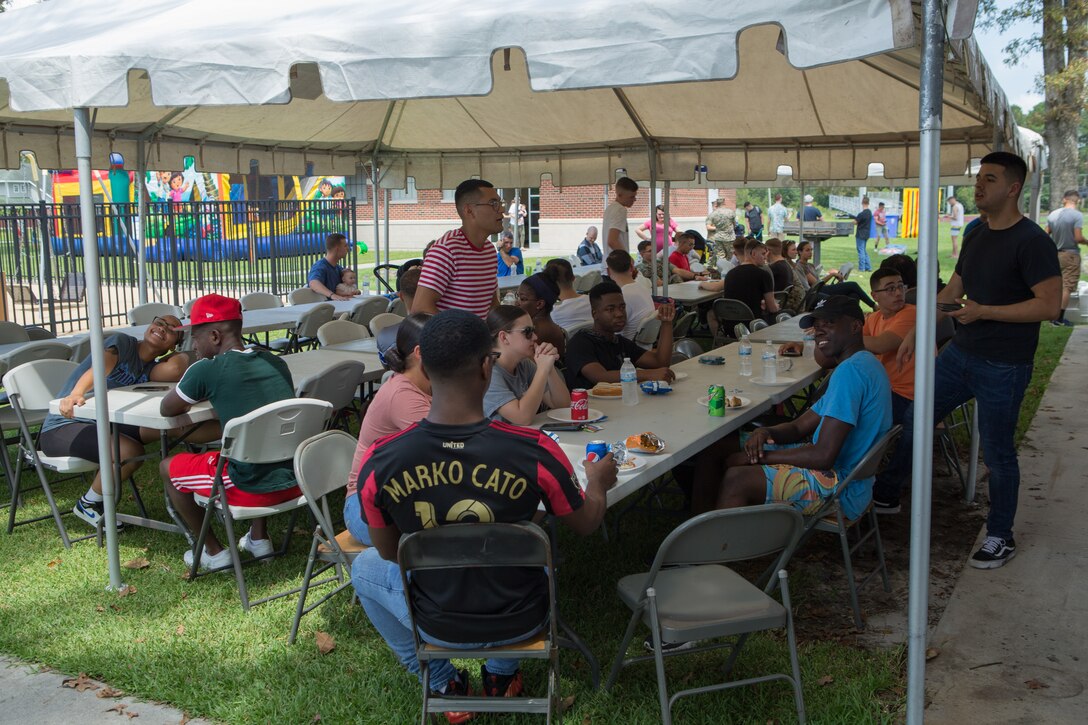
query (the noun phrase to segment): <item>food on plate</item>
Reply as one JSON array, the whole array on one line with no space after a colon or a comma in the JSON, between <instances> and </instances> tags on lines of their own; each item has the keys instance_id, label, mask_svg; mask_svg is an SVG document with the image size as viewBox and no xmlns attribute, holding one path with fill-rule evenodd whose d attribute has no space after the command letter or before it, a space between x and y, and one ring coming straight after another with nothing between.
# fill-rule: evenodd
<instances>
[{"instance_id":1,"label":"food on plate","mask_svg":"<svg viewBox=\"0 0 1088 725\"><path fill-rule=\"evenodd\" d=\"M646 432L630 436L626 440L626 446L628 450L632 451L652 453L657 453L664 449L665 443L656 435L651 432Z\"/></svg>"},{"instance_id":2,"label":"food on plate","mask_svg":"<svg viewBox=\"0 0 1088 725\"><path fill-rule=\"evenodd\" d=\"M628 459L622 463L618 465L619 470L629 470L634 469L637 465L636 459Z\"/></svg>"},{"instance_id":3,"label":"food on plate","mask_svg":"<svg viewBox=\"0 0 1088 725\"><path fill-rule=\"evenodd\" d=\"M743 404L742 400L736 396L726 396L725 401L726 407L730 408L741 407Z\"/></svg>"},{"instance_id":4,"label":"food on plate","mask_svg":"<svg viewBox=\"0 0 1088 725\"><path fill-rule=\"evenodd\" d=\"M591 391L595 396L608 397L622 397L622 383L616 383L602 382L595 385Z\"/></svg>"}]
</instances>

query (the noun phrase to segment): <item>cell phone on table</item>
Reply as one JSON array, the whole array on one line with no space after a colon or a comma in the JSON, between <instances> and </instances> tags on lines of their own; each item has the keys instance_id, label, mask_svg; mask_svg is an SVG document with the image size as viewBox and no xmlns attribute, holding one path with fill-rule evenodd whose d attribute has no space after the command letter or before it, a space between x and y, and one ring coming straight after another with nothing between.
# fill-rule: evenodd
<instances>
[{"instance_id":1,"label":"cell phone on table","mask_svg":"<svg viewBox=\"0 0 1088 725\"><path fill-rule=\"evenodd\" d=\"M574 432L581 431L583 427L584 423L547 423L541 426L541 430L553 432Z\"/></svg>"},{"instance_id":2,"label":"cell phone on table","mask_svg":"<svg viewBox=\"0 0 1088 725\"><path fill-rule=\"evenodd\" d=\"M964 307L963 303L955 302L948 303L944 302L939 302L935 304L937 309L943 312L952 312L960 310Z\"/></svg>"},{"instance_id":3,"label":"cell phone on table","mask_svg":"<svg viewBox=\"0 0 1088 725\"><path fill-rule=\"evenodd\" d=\"M781 355L785 357L799 357L802 355L802 351L794 348L790 348L782 351Z\"/></svg>"},{"instance_id":4,"label":"cell phone on table","mask_svg":"<svg viewBox=\"0 0 1088 725\"><path fill-rule=\"evenodd\" d=\"M133 387L133 391L150 392L166 391L170 389L170 385L138 385Z\"/></svg>"}]
</instances>

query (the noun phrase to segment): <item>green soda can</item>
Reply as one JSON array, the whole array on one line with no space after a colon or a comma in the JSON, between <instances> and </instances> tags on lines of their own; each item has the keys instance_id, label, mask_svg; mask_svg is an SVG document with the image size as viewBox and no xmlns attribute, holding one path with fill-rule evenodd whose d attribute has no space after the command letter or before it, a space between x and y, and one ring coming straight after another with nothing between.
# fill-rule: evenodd
<instances>
[{"instance_id":1,"label":"green soda can","mask_svg":"<svg viewBox=\"0 0 1088 725\"><path fill-rule=\"evenodd\" d=\"M725 413L725 391L724 386L718 385L710 385L708 388L708 414L712 417L724 417Z\"/></svg>"}]
</instances>

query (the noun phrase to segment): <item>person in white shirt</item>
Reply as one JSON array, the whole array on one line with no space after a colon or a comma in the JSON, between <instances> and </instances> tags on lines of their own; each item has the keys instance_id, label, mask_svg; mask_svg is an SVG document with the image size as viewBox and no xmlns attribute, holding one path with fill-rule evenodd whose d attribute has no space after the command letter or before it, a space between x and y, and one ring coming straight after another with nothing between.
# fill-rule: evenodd
<instances>
[{"instance_id":1,"label":"person in white shirt","mask_svg":"<svg viewBox=\"0 0 1088 725\"><path fill-rule=\"evenodd\" d=\"M559 297L552 310L551 315L551 320L565 330L592 324L592 318L590 302L588 295L578 294L574 288L575 277L572 266L566 259L557 258L548 261L544 268L543 273L555 281L559 289Z\"/></svg>"},{"instance_id":2,"label":"person in white shirt","mask_svg":"<svg viewBox=\"0 0 1088 725\"><path fill-rule=\"evenodd\" d=\"M606 251L619 250L629 253L629 233L627 217L627 211L637 199L638 183L627 177L622 177L615 183L615 199L605 210L602 226L602 237Z\"/></svg>"},{"instance_id":3,"label":"person in white shirt","mask_svg":"<svg viewBox=\"0 0 1088 725\"><path fill-rule=\"evenodd\" d=\"M643 323L657 312L649 287L635 283L638 273L633 264L630 254L625 251L615 250L607 256L605 261L609 277L621 288L626 306L627 322L620 334L629 339L633 340Z\"/></svg>"},{"instance_id":4,"label":"person in white shirt","mask_svg":"<svg viewBox=\"0 0 1088 725\"><path fill-rule=\"evenodd\" d=\"M951 238L952 250L951 258L955 259L958 258L958 244L961 231L964 225L964 206L955 197L951 197L949 205L949 219L951 223L950 234Z\"/></svg>"}]
</instances>

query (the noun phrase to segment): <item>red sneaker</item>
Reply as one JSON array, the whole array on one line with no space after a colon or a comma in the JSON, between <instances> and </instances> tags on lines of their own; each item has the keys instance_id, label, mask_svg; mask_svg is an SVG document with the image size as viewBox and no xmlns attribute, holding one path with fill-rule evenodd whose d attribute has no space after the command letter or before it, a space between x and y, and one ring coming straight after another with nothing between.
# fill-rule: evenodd
<instances>
[{"instance_id":1,"label":"red sneaker","mask_svg":"<svg viewBox=\"0 0 1088 725\"><path fill-rule=\"evenodd\" d=\"M432 697L453 697L472 696L473 692L468 677L467 670L458 670L454 678L448 682L445 692L432 692ZM478 713L465 711L449 711L444 714L450 724L457 725L471 721Z\"/></svg>"},{"instance_id":2,"label":"red sneaker","mask_svg":"<svg viewBox=\"0 0 1088 725\"><path fill-rule=\"evenodd\" d=\"M519 668L513 675L496 675L488 672L485 665L481 665L481 674L484 695L488 697L518 697L523 691L523 684L522 675Z\"/></svg>"}]
</instances>

